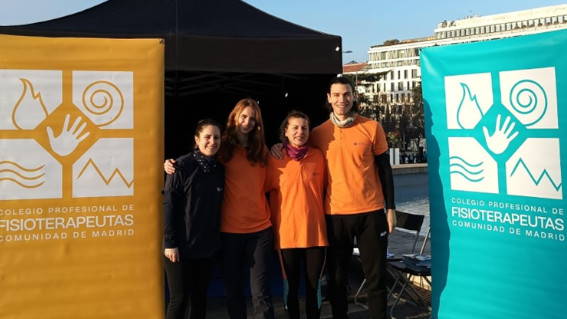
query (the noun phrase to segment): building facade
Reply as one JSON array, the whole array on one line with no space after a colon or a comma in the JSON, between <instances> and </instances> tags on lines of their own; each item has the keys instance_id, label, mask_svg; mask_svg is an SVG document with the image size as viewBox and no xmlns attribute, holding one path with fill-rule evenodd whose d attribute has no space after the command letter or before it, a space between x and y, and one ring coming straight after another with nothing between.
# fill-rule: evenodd
<instances>
[{"instance_id":1,"label":"building facade","mask_svg":"<svg viewBox=\"0 0 567 319\"><path fill-rule=\"evenodd\" d=\"M567 28L567 4L486 16L471 16L453 21L443 21L439 23L432 36L398 41L388 41L384 44L372 46L369 50L369 60L364 67L357 67L355 71L350 71L345 64L344 73L357 79L357 91L365 103L360 103L363 108L376 108L378 120L393 116L393 121L399 121L404 112L410 112L410 106L414 104L413 90L421 83L421 73L419 57L420 50L426 47L497 39Z\"/></svg>"}]
</instances>

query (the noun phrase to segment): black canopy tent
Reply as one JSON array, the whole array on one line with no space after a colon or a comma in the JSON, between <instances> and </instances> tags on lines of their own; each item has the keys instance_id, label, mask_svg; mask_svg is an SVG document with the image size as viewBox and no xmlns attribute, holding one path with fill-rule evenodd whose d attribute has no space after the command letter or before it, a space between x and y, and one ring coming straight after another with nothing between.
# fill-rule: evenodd
<instances>
[{"instance_id":1,"label":"black canopy tent","mask_svg":"<svg viewBox=\"0 0 567 319\"><path fill-rule=\"evenodd\" d=\"M315 125L327 116L321 107L324 103L328 78L341 72L342 54L340 37L323 33L293 24L265 13L239 0L110 0L91 8L65 17L32 24L0 27L0 34L57 37L144 38L165 38L165 58L166 156L176 156L186 151L192 140L191 134L196 120L205 117L212 117L223 123L236 101L243 97L259 99L267 129L267 142L275 142L279 123L290 109L301 109L311 116Z\"/></svg>"}]
</instances>

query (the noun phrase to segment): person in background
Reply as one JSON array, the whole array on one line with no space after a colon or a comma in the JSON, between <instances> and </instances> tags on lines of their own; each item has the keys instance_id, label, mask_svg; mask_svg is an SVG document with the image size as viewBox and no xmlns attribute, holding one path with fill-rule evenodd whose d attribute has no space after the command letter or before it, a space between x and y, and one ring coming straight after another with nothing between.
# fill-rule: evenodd
<instances>
[{"instance_id":1,"label":"person in background","mask_svg":"<svg viewBox=\"0 0 567 319\"><path fill-rule=\"evenodd\" d=\"M222 202L220 231L222 244L221 255L223 275L225 284L228 314L231 319L247 318L247 310L243 279L244 270L249 273L251 294L255 318L274 318L274 313L270 288L269 264L273 254L273 236L269 205L265 193L265 183L268 153L265 143L263 122L259 105L253 99L241 99L235 106L229 115L225 131L221 139L221 145L218 155L219 162L225 167L225 188ZM168 174L174 171L173 160L166 160L163 167Z\"/></svg>"},{"instance_id":2,"label":"person in background","mask_svg":"<svg viewBox=\"0 0 567 319\"><path fill-rule=\"evenodd\" d=\"M325 218L323 206L323 193L325 182L325 164L323 155L319 150L311 147L307 144L309 133L309 118L303 112L293 111L287 115L280 128L280 137L283 143L283 159L277 159L271 157L268 162L268 171L266 181L267 188L270 192L270 203L275 241L275 247L279 254L284 280L284 302L287 308L287 314L290 319L300 319L299 294L299 287L302 265L304 265L306 300L305 304L306 318L311 319L320 318L321 298L320 283L324 270L327 241Z\"/></svg>"},{"instance_id":3,"label":"person in background","mask_svg":"<svg viewBox=\"0 0 567 319\"><path fill-rule=\"evenodd\" d=\"M324 205L325 209L329 244L327 263L329 276L328 281L328 289L333 318L340 319L347 318L348 308L348 266L352 255L355 239L358 245L362 267L367 281L369 311L372 318L379 319L386 318L387 307L386 271L388 234L392 232L396 224L393 175L389 160L387 140L382 126L377 122L357 114L357 107L352 84L346 77L338 76L330 81L327 96L329 119L313 129L310 135L310 145L321 150L326 160L327 180ZM271 153L276 157L281 157L281 145L277 144L272 147Z\"/></svg>"},{"instance_id":4,"label":"person in background","mask_svg":"<svg viewBox=\"0 0 567 319\"><path fill-rule=\"evenodd\" d=\"M217 161L215 156L220 146L220 125L214 120L206 119L198 122L194 133L195 150L175 160L177 168L174 174L167 176L163 190L164 200L164 243L165 266L170 296L166 319L184 319L188 308L191 319L206 318L207 291L210 279L211 258L221 246L219 227L224 185L224 169Z\"/></svg>"}]
</instances>

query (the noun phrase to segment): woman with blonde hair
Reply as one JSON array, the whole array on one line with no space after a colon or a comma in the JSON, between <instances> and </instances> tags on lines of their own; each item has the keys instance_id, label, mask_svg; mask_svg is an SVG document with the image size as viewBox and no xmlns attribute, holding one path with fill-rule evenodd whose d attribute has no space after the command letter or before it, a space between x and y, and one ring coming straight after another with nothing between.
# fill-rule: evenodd
<instances>
[{"instance_id":1,"label":"woman with blonde hair","mask_svg":"<svg viewBox=\"0 0 567 319\"><path fill-rule=\"evenodd\" d=\"M248 272L250 279L250 287L255 318L274 318L274 313L270 288L269 264L273 253L273 237L269 206L265 194L265 183L268 152L265 141L262 117L258 102L248 98L238 101L228 117L226 128L221 140L221 147L217 154L219 161L225 167L225 187L221 210L221 222L220 226L222 247L221 252L222 267L225 284L228 313L230 318L246 318L246 302L242 276L244 271ZM167 174L173 172L173 161L167 160L164 165Z\"/></svg>"}]
</instances>

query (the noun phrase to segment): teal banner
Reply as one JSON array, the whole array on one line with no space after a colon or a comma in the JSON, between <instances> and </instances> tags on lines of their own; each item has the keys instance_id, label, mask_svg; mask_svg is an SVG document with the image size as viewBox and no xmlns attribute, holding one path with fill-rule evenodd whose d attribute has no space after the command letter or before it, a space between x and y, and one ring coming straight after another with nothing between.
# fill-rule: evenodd
<instances>
[{"instance_id":1,"label":"teal banner","mask_svg":"<svg viewBox=\"0 0 567 319\"><path fill-rule=\"evenodd\" d=\"M426 124L431 218L432 270L432 317L440 319L565 318L567 289L567 249L565 223L566 202L563 181L567 168L567 30L563 30L498 40L424 48L421 54L422 80Z\"/></svg>"}]
</instances>

